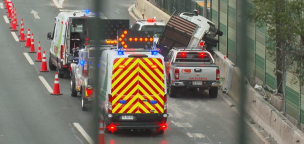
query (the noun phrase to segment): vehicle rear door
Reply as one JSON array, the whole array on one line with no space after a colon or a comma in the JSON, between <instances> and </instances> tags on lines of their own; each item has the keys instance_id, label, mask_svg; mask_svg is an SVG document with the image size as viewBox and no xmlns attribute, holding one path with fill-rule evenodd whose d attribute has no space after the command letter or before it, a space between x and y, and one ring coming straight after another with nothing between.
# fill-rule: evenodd
<instances>
[{"instance_id":1,"label":"vehicle rear door","mask_svg":"<svg viewBox=\"0 0 304 144\"><path fill-rule=\"evenodd\" d=\"M164 70L163 63L162 59L156 58L118 58L114 60L112 76L111 94L112 96L112 113L130 114L135 113L164 113L165 88L164 81Z\"/></svg>"}]
</instances>

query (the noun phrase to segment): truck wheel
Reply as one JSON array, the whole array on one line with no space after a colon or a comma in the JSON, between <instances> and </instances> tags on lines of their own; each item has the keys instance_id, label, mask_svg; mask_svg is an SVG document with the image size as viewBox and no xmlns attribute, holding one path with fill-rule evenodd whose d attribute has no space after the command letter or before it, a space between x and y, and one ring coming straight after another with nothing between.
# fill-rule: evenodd
<instances>
[{"instance_id":1,"label":"truck wheel","mask_svg":"<svg viewBox=\"0 0 304 144\"><path fill-rule=\"evenodd\" d=\"M51 57L49 57L49 64L48 62L50 70L56 70L56 66L52 64Z\"/></svg>"},{"instance_id":2,"label":"truck wheel","mask_svg":"<svg viewBox=\"0 0 304 144\"><path fill-rule=\"evenodd\" d=\"M71 88L70 86L71 91L71 95L72 97L76 97L77 96L77 92L75 88L75 78L73 77L72 76L70 84Z\"/></svg>"},{"instance_id":3,"label":"truck wheel","mask_svg":"<svg viewBox=\"0 0 304 144\"><path fill-rule=\"evenodd\" d=\"M83 111L87 111L88 109L89 108L85 105L87 104L85 98L84 92L82 92L82 96L81 105ZM84 91L84 87L82 87L82 91Z\"/></svg>"},{"instance_id":4,"label":"truck wheel","mask_svg":"<svg viewBox=\"0 0 304 144\"><path fill-rule=\"evenodd\" d=\"M172 98L176 98L177 96L177 91L176 87L171 86L171 82L170 77L168 81L169 81L168 84L169 82L168 87L168 92L170 97Z\"/></svg>"},{"instance_id":5,"label":"truck wheel","mask_svg":"<svg viewBox=\"0 0 304 144\"><path fill-rule=\"evenodd\" d=\"M211 87L209 90L209 97L212 98L217 98L218 92L218 87Z\"/></svg>"},{"instance_id":6,"label":"truck wheel","mask_svg":"<svg viewBox=\"0 0 304 144\"><path fill-rule=\"evenodd\" d=\"M64 76L65 71L63 69L59 69L58 67L58 78L63 78Z\"/></svg>"}]
</instances>

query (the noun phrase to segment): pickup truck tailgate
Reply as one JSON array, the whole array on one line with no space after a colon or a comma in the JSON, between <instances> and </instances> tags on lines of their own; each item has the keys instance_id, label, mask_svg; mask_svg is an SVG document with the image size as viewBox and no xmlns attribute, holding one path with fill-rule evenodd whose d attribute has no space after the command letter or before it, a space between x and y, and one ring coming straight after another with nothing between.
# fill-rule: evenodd
<instances>
[{"instance_id":1,"label":"pickup truck tailgate","mask_svg":"<svg viewBox=\"0 0 304 144\"><path fill-rule=\"evenodd\" d=\"M178 64L174 64L178 70L177 69L176 72L178 71L179 75L179 80L205 80L209 80L213 81L216 80L216 70L219 68L215 65L204 65L203 63L199 64L190 64L180 63Z\"/></svg>"}]
</instances>

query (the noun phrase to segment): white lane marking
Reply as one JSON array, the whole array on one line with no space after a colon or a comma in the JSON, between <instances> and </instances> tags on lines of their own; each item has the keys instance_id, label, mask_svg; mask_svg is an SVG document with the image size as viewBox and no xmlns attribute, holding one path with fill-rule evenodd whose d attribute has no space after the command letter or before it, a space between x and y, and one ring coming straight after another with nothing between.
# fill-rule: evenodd
<instances>
[{"instance_id":1,"label":"white lane marking","mask_svg":"<svg viewBox=\"0 0 304 144\"><path fill-rule=\"evenodd\" d=\"M190 137L192 138L193 137L192 134L187 132L186 134Z\"/></svg>"},{"instance_id":2,"label":"white lane marking","mask_svg":"<svg viewBox=\"0 0 304 144\"><path fill-rule=\"evenodd\" d=\"M172 122L175 126L179 127L183 127L183 125L178 122Z\"/></svg>"},{"instance_id":3,"label":"white lane marking","mask_svg":"<svg viewBox=\"0 0 304 144\"><path fill-rule=\"evenodd\" d=\"M188 123L182 123L180 124L184 126L182 127L193 127Z\"/></svg>"},{"instance_id":4,"label":"white lane marking","mask_svg":"<svg viewBox=\"0 0 304 144\"><path fill-rule=\"evenodd\" d=\"M197 138L205 138L205 135L201 133L192 133L193 136Z\"/></svg>"},{"instance_id":5,"label":"white lane marking","mask_svg":"<svg viewBox=\"0 0 304 144\"><path fill-rule=\"evenodd\" d=\"M85 131L81 126L79 123L73 123L73 124L84 137L90 144L93 144L93 140L92 139Z\"/></svg>"},{"instance_id":6,"label":"white lane marking","mask_svg":"<svg viewBox=\"0 0 304 144\"><path fill-rule=\"evenodd\" d=\"M38 17L38 12L37 12L33 10L30 12L34 15L35 19L40 19L39 15Z\"/></svg>"},{"instance_id":7,"label":"white lane marking","mask_svg":"<svg viewBox=\"0 0 304 144\"><path fill-rule=\"evenodd\" d=\"M9 23L9 21L8 17L4 15L3 17L6 23Z\"/></svg>"},{"instance_id":8,"label":"white lane marking","mask_svg":"<svg viewBox=\"0 0 304 144\"><path fill-rule=\"evenodd\" d=\"M11 32L11 33L15 40L16 41L17 41L18 43L19 39L15 32Z\"/></svg>"},{"instance_id":9,"label":"white lane marking","mask_svg":"<svg viewBox=\"0 0 304 144\"><path fill-rule=\"evenodd\" d=\"M63 0L53 0L54 3L57 8L64 8L62 6Z\"/></svg>"},{"instance_id":10,"label":"white lane marking","mask_svg":"<svg viewBox=\"0 0 304 144\"><path fill-rule=\"evenodd\" d=\"M47 89L49 92L49 93L53 93L53 90L44 78L43 76L38 76L41 81Z\"/></svg>"},{"instance_id":11,"label":"white lane marking","mask_svg":"<svg viewBox=\"0 0 304 144\"><path fill-rule=\"evenodd\" d=\"M4 9L3 4L4 3L0 3L0 8L3 9Z\"/></svg>"},{"instance_id":12,"label":"white lane marking","mask_svg":"<svg viewBox=\"0 0 304 144\"><path fill-rule=\"evenodd\" d=\"M28 54L29 53L23 53L26 58L30 64L30 65L34 65L34 63Z\"/></svg>"}]
</instances>

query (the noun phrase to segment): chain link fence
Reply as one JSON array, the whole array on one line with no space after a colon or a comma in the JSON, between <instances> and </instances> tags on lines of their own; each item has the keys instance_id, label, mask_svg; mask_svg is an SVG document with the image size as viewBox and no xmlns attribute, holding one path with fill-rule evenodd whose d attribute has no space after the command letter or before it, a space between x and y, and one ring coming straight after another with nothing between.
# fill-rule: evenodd
<instances>
[{"instance_id":1,"label":"chain link fence","mask_svg":"<svg viewBox=\"0 0 304 144\"><path fill-rule=\"evenodd\" d=\"M170 15L176 10L180 12L191 12L195 9L199 11L199 15L202 15L203 17L203 6L199 5L196 1L192 0L147 0L149 1L156 6L165 12ZM209 19L211 18L210 11L210 7L208 7L207 10L207 18Z\"/></svg>"}]
</instances>

